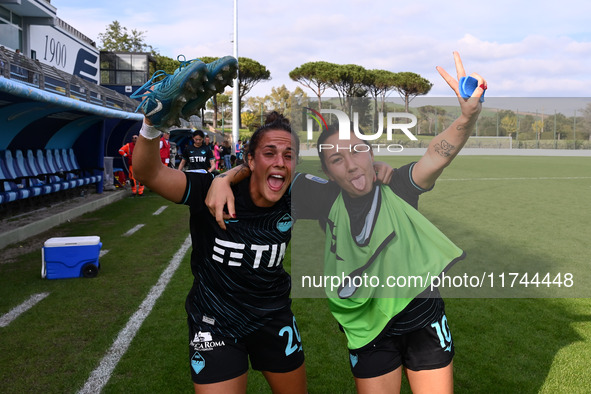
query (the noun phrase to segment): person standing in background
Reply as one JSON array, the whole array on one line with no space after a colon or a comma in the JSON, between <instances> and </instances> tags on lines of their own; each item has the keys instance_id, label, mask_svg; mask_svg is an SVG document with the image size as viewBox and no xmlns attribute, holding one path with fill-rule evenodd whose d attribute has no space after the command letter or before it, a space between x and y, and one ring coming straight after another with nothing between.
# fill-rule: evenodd
<instances>
[{"instance_id":1,"label":"person standing in background","mask_svg":"<svg viewBox=\"0 0 591 394\"><path fill-rule=\"evenodd\" d=\"M160 155L163 165L168 166L169 166L170 161L171 145L169 141L170 136L170 132L168 130L167 132L163 132L163 133L160 140Z\"/></svg>"},{"instance_id":2,"label":"person standing in background","mask_svg":"<svg viewBox=\"0 0 591 394\"><path fill-rule=\"evenodd\" d=\"M213 145L211 144L211 140L209 134L206 132L204 132L204 141L203 145L213 153Z\"/></svg>"},{"instance_id":3,"label":"person standing in background","mask_svg":"<svg viewBox=\"0 0 591 394\"><path fill-rule=\"evenodd\" d=\"M222 147L221 155L223 158L224 162L224 166L226 171L232 168L231 163L231 149L229 141L225 140Z\"/></svg>"},{"instance_id":4,"label":"person standing in background","mask_svg":"<svg viewBox=\"0 0 591 394\"><path fill-rule=\"evenodd\" d=\"M215 162L215 166L216 170L219 170L221 166L221 147L220 147L218 142L217 141L214 143L214 147L213 151Z\"/></svg>"},{"instance_id":5,"label":"person standing in background","mask_svg":"<svg viewBox=\"0 0 591 394\"><path fill-rule=\"evenodd\" d=\"M142 196L144 191L144 187L141 183L137 182L133 174L132 160L133 151L138 138L137 134L132 136L132 141L126 144L119 149L119 154L127 159L129 175L129 177L131 184L132 194L134 198L137 195Z\"/></svg>"},{"instance_id":6,"label":"person standing in background","mask_svg":"<svg viewBox=\"0 0 591 394\"><path fill-rule=\"evenodd\" d=\"M183 152L182 159L178 169L182 171L187 165L187 170L192 171L198 170L211 172L214 168L215 165L212 151L203 145L204 139L204 133L200 130L195 130L193 137L193 145L188 146Z\"/></svg>"}]
</instances>

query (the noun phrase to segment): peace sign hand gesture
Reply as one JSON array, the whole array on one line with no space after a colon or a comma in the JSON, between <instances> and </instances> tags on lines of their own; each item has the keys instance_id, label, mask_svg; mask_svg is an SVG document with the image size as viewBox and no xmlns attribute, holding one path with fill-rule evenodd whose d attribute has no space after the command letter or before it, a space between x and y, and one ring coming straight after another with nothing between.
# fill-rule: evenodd
<instances>
[{"instance_id":1,"label":"peace sign hand gesture","mask_svg":"<svg viewBox=\"0 0 591 394\"><path fill-rule=\"evenodd\" d=\"M478 81L477 86L472 93L471 97L467 98L463 98L461 95L459 81L467 75L458 51L453 52L457 76L457 80L454 78L441 67L437 65L436 69L448 84L455 92L460 104L462 115L466 117L469 123L475 122L482 108L480 100L481 97L487 88L487 83L482 76L476 73L469 74Z\"/></svg>"}]
</instances>

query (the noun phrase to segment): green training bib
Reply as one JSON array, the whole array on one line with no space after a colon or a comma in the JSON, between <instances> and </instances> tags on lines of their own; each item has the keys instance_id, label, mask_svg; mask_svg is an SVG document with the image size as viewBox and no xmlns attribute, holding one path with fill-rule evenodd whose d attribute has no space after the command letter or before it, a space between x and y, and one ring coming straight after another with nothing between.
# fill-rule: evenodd
<instances>
[{"instance_id":1,"label":"green training bib","mask_svg":"<svg viewBox=\"0 0 591 394\"><path fill-rule=\"evenodd\" d=\"M447 266L464 257L463 251L450 241L447 237L419 212L399 197L387 185L375 188L372 207L366 218L364 229L356 238L352 235L350 219L341 193L335 201L330 211L326 231L325 256L325 276L340 278L340 288L325 288L332 314L342 326L347 336L349 349L356 349L364 346L373 340L386 326L391 319L399 313L418 295L431 285L431 278L439 275Z\"/></svg>"}]
</instances>

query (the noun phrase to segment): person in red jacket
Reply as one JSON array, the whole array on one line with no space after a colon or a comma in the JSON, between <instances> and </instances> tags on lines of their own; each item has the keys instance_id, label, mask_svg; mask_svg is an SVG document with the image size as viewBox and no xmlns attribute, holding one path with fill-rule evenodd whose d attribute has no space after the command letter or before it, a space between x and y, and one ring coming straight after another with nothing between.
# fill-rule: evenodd
<instances>
[{"instance_id":1,"label":"person in red jacket","mask_svg":"<svg viewBox=\"0 0 591 394\"><path fill-rule=\"evenodd\" d=\"M134 197L137 195L142 196L144 191L144 187L141 183L137 182L133 175L132 162L132 157L135 144L138 138L137 134L132 136L132 141L126 144L119 149L119 154L127 158L129 174L130 179L132 187L132 193Z\"/></svg>"},{"instance_id":2,"label":"person in red jacket","mask_svg":"<svg viewBox=\"0 0 591 394\"><path fill-rule=\"evenodd\" d=\"M171 146L169 141L170 133L168 132L163 132L163 133L160 139L160 157L162 162L164 166L169 166L170 160L170 150Z\"/></svg>"}]
</instances>

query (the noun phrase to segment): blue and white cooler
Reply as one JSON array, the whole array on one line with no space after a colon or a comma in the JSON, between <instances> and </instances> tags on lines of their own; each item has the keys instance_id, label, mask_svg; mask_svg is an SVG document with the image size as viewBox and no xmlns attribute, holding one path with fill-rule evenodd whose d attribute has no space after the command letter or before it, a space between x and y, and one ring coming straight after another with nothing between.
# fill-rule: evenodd
<instances>
[{"instance_id":1,"label":"blue and white cooler","mask_svg":"<svg viewBox=\"0 0 591 394\"><path fill-rule=\"evenodd\" d=\"M98 274L99 266L99 255L102 244L99 236L82 236L80 237L57 237L46 240L42 249L42 278L53 279L72 278L85 277L90 278L94 277Z\"/></svg>"}]
</instances>

